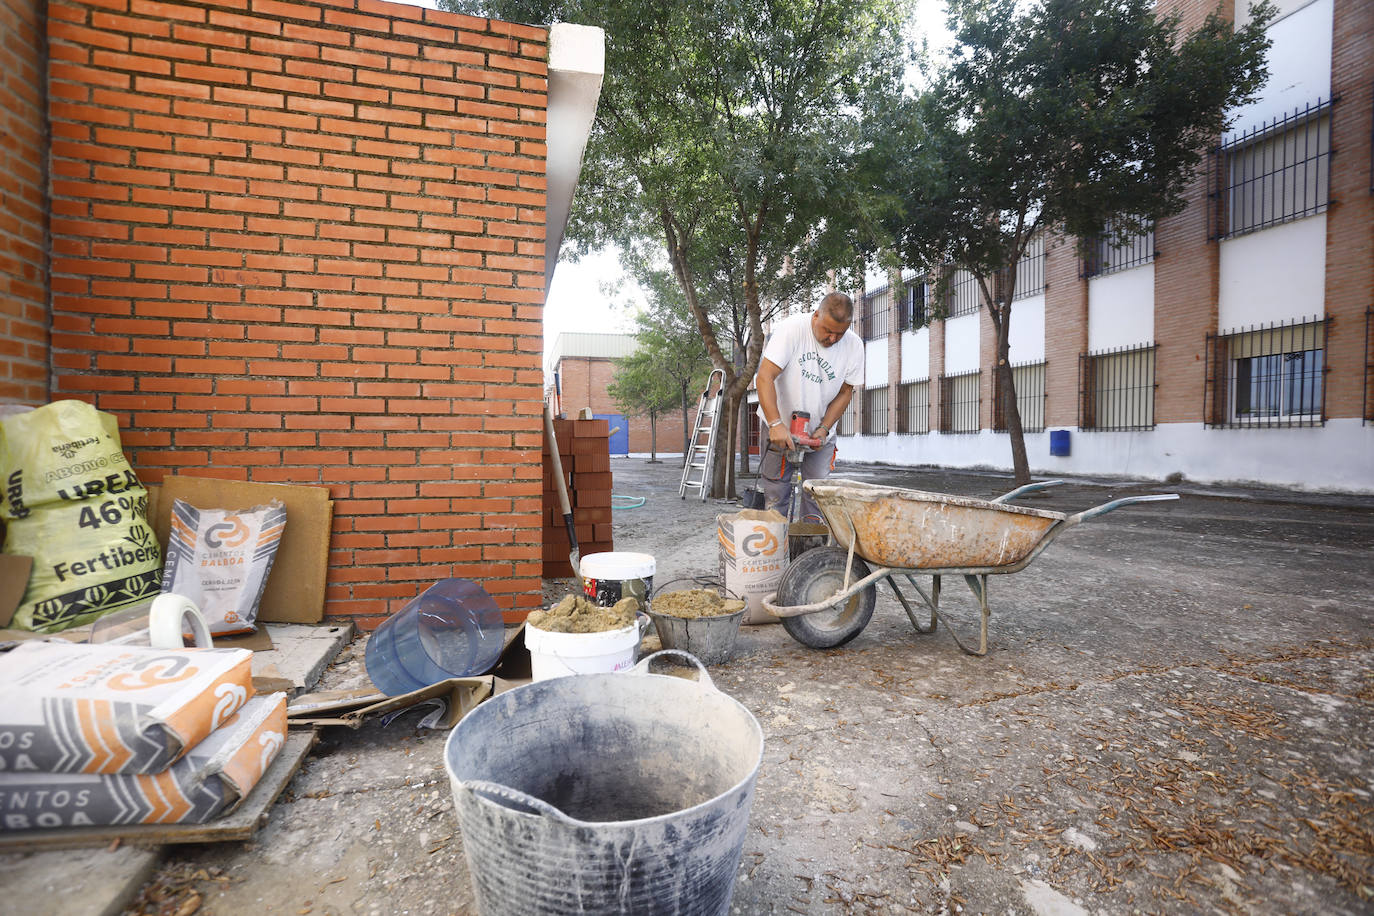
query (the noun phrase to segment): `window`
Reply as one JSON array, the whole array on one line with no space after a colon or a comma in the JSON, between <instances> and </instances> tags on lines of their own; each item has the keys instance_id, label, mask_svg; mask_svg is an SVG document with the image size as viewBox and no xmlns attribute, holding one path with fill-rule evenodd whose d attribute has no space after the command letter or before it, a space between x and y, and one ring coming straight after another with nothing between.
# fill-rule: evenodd
<instances>
[{"instance_id":1,"label":"window","mask_svg":"<svg viewBox=\"0 0 1374 916\"><path fill-rule=\"evenodd\" d=\"M1045 427L1045 383L1046 362L1026 363L1011 366L1017 406L1023 432L1042 432ZM1008 429L1002 401L1001 384L994 382L994 430L1003 432Z\"/></svg>"},{"instance_id":2,"label":"window","mask_svg":"<svg viewBox=\"0 0 1374 916\"><path fill-rule=\"evenodd\" d=\"M1153 224L1149 230L1132 236L1123 242L1117 241L1113 227L1110 223L1097 238L1087 241L1082 276L1087 277L1099 276L1139 266L1153 261L1156 254Z\"/></svg>"},{"instance_id":3,"label":"window","mask_svg":"<svg viewBox=\"0 0 1374 916\"><path fill-rule=\"evenodd\" d=\"M1209 336L1207 376L1211 389L1209 426L1230 428L1316 426L1324 423L1324 339L1328 319L1289 323Z\"/></svg>"},{"instance_id":4,"label":"window","mask_svg":"<svg viewBox=\"0 0 1374 916\"><path fill-rule=\"evenodd\" d=\"M1024 254L1016 266L1016 283L1013 292L1013 301L1043 293L1045 289L1045 250L1043 234L1036 234L1028 244ZM1005 271L998 281L1005 283Z\"/></svg>"},{"instance_id":5,"label":"window","mask_svg":"<svg viewBox=\"0 0 1374 916\"><path fill-rule=\"evenodd\" d=\"M954 270L948 279L948 288L946 292L946 316L951 318L977 313L981 300L981 290L975 277L967 269Z\"/></svg>"},{"instance_id":6,"label":"window","mask_svg":"<svg viewBox=\"0 0 1374 916\"><path fill-rule=\"evenodd\" d=\"M886 286L870 293L866 293L861 302L862 313L860 322L862 338L866 341L886 338L892 326L893 313L891 288Z\"/></svg>"},{"instance_id":7,"label":"window","mask_svg":"<svg viewBox=\"0 0 1374 916\"><path fill-rule=\"evenodd\" d=\"M862 396L862 390L856 388L851 399L839 421L837 429L837 435L850 436L855 434L857 406Z\"/></svg>"},{"instance_id":8,"label":"window","mask_svg":"<svg viewBox=\"0 0 1374 916\"><path fill-rule=\"evenodd\" d=\"M1154 428L1155 345L1149 344L1085 354L1080 357L1079 386L1079 430L1114 431L1148 429Z\"/></svg>"},{"instance_id":9,"label":"window","mask_svg":"<svg viewBox=\"0 0 1374 916\"><path fill-rule=\"evenodd\" d=\"M904 282L898 316L900 330L917 329L925 326L928 320L926 307L927 283L924 278L913 278Z\"/></svg>"},{"instance_id":10,"label":"window","mask_svg":"<svg viewBox=\"0 0 1374 916\"><path fill-rule=\"evenodd\" d=\"M1223 144L1214 151L1216 160L1215 223L1212 238L1227 238L1325 211L1329 203L1331 100L1303 107L1286 116L1249 131Z\"/></svg>"},{"instance_id":11,"label":"window","mask_svg":"<svg viewBox=\"0 0 1374 916\"><path fill-rule=\"evenodd\" d=\"M980 400L979 395L980 373L976 371L957 375L940 377L940 432L945 433L977 433L980 428L979 410Z\"/></svg>"},{"instance_id":12,"label":"window","mask_svg":"<svg viewBox=\"0 0 1374 916\"><path fill-rule=\"evenodd\" d=\"M903 434L925 433L929 431L930 385L929 379L902 383L899 389L899 399L897 421L897 432Z\"/></svg>"},{"instance_id":13,"label":"window","mask_svg":"<svg viewBox=\"0 0 1374 916\"><path fill-rule=\"evenodd\" d=\"M870 435L885 435L889 432L888 409L888 386L867 388L864 394L864 433Z\"/></svg>"}]
</instances>

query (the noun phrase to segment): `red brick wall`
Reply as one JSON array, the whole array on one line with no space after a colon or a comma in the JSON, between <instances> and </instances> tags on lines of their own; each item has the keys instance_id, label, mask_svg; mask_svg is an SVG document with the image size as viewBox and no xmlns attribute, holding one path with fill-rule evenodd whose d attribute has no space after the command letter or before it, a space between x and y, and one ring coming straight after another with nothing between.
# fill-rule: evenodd
<instances>
[{"instance_id":1,"label":"red brick wall","mask_svg":"<svg viewBox=\"0 0 1374 916\"><path fill-rule=\"evenodd\" d=\"M1080 263L1074 239L1051 232L1046 238L1045 345L1046 369L1046 428L1076 427L1077 423L1079 356L1088 349L1088 301L1087 284L1079 275Z\"/></svg>"},{"instance_id":2,"label":"red brick wall","mask_svg":"<svg viewBox=\"0 0 1374 916\"><path fill-rule=\"evenodd\" d=\"M126 449L145 482L172 472L328 486L336 502L326 613L372 626L431 582L451 575L476 579L517 619L540 602L542 307L544 292L546 31L373 0L178 2L147 0L54 0L49 7L54 395L84 397L119 416Z\"/></svg>"},{"instance_id":3,"label":"red brick wall","mask_svg":"<svg viewBox=\"0 0 1374 916\"><path fill-rule=\"evenodd\" d=\"M1325 313L1333 318L1327 341L1326 405L1328 417L1360 417L1364 406L1365 311L1374 305L1374 200L1371 170L1371 112L1374 107L1374 5L1366 0L1337 0L1334 6L1333 25L1332 94L1339 99L1333 109L1331 143L1334 151L1330 195L1333 203L1327 214Z\"/></svg>"},{"instance_id":4,"label":"red brick wall","mask_svg":"<svg viewBox=\"0 0 1374 916\"><path fill-rule=\"evenodd\" d=\"M622 410L606 392L614 376L613 360L572 357L564 357L559 363L562 411L568 418L579 417L581 409L590 407L594 414L621 414ZM683 423L680 407L659 415L657 422L656 450L660 452L679 453L683 450ZM651 442L650 422L647 416L628 417L629 452L649 454ZM696 421L696 411L701 392L692 389L688 394L688 427Z\"/></svg>"},{"instance_id":5,"label":"red brick wall","mask_svg":"<svg viewBox=\"0 0 1374 916\"><path fill-rule=\"evenodd\" d=\"M0 263L0 403L40 404L47 400L48 386L47 244L46 235L47 137L43 38L46 4L37 0L1 0L0 5L0 103L4 142L0 149Z\"/></svg>"}]
</instances>

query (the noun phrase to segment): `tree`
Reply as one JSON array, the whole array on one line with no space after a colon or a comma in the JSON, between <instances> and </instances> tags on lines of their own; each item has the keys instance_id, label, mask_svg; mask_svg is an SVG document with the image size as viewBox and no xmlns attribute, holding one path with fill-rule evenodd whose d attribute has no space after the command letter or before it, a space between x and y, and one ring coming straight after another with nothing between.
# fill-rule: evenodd
<instances>
[{"instance_id":1,"label":"tree","mask_svg":"<svg viewBox=\"0 0 1374 916\"><path fill-rule=\"evenodd\" d=\"M1265 79L1266 24L1273 11L1264 8L1241 30L1214 14L1195 32L1181 36L1178 16L1156 16L1152 0L950 0L950 21L958 42L927 93L907 106L901 119L908 142L873 152L892 156L885 168L905 185L904 207L890 228L908 265L965 269L975 277L997 337L996 372L1011 441L1016 484L1029 482L1028 462L1009 360L1009 334L1017 265L1036 233L1053 228L1086 241L1107 232L1121 242L1185 207L1185 191L1202 156L1227 125L1226 111L1253 98Z\"/></svg>"},{"instance_id":2,"label":"tree","mask_svg":"<svg viewBox=\"0 0 1374 916\"><path fill-rule=\"evenodd\" d=\"M783 305L809 306L826 284L848 284L861 249L872 240L886 198L855 168L856 158L887 124L877 117L899 96L905 57L903 0L516 0L445 0L451 7L525 21L561 20L603 27L607 36L605 80L566 237L584 250L612 242L625 251L650 241L661 251L714 365L725 373L727 429L717 438L715 497L732 495L736 416L762 356L764 314Z\"/></svg>"},{"instance_id":3,"label":"tree","mask_svg":"<svg viewBox=\"0 0 1374 916\"><path fill-rule=\"evenodd\" d=\"M656 461L656 426L658 415L677 406L682 412L684 461L689 451L689 395L704 386L710 365L705 347L694 327L683 320L685 312L660 299L656 307L637 316L637 348L631 356L618 361L608 392L627 415L646 415L650 419L651 436L650 462Z\"/></svg>"}]
</instances>

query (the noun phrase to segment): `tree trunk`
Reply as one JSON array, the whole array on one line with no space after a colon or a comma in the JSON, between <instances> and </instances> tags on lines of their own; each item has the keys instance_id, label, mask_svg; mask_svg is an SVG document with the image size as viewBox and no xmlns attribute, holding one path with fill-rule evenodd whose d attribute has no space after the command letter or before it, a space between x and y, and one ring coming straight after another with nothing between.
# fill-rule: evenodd
<instances>
[{"instance_id":1,"label":"tree trunk","mask_svg":"<svg viewBox=\"0 0 1374 916\"><path fill-rule=\"evenodd\" d=\"M1000 319L997 323L996 371L1001 393L1001 403L1011 446L1015 487L1031 483L1023 431L1015 389L1013 374L1009 359L1009 334L1011 302L999 307Z\"/></svg>"},{"instance_id":2,"label":"tree trunk","mask_svg":"<svg viewBox=\"0 0 1374 916\"><path fill-rule=\"evenodd\" d=\"M738 426L741 436L739 455L740 459L738 474L749 475L751 471L751 460L749 444L751 415L748 409L748 401L746 397L741 399L738 412Z\"/></svg>"},{"instance_id":3,"label":"tree trunk","mask_svg":"<svg viewBox=\"0 0 1374 916\"><path fill-rule=\"evenodd\" d=\"M651 429L651 441L650 458L648 463L657 463L656 452L656 425L657 411L651 410L649 414Z\"/></svg>"},{"instance_id":4,"label":"tree trunk","mask_svg":"<svg viewBox=\"0 0 1374 916\"><path fill-rule=\"evenodd\" d=\"M683 466L687 462L690 451L691 424L690 415L690 407L688 399L688 385L684 382L681 389L681 402L683 437Z\"/></svg>"}]
</instances>

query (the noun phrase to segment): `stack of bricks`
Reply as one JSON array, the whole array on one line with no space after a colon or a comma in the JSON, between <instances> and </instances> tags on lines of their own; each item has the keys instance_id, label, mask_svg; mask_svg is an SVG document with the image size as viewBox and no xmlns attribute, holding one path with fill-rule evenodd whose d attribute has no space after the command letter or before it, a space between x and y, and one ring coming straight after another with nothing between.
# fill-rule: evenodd
<instances>
[{"instance_id":1,"label":"stack of bricks","mask_svg":"<svg viewBox=\"0 0 1374 916\"><path fill-rule=\"evenodd\" d=\"M613 477L610 467L608 422L603 419L554 420L555 433L578 542L579 556L613 551L611 498ZM570 563L571 546L569 542L554 477L553 467L546 440L543 455L543 561L542 574L544 578L561 578L575 575Z\"/></svg>"}]
</instances>

